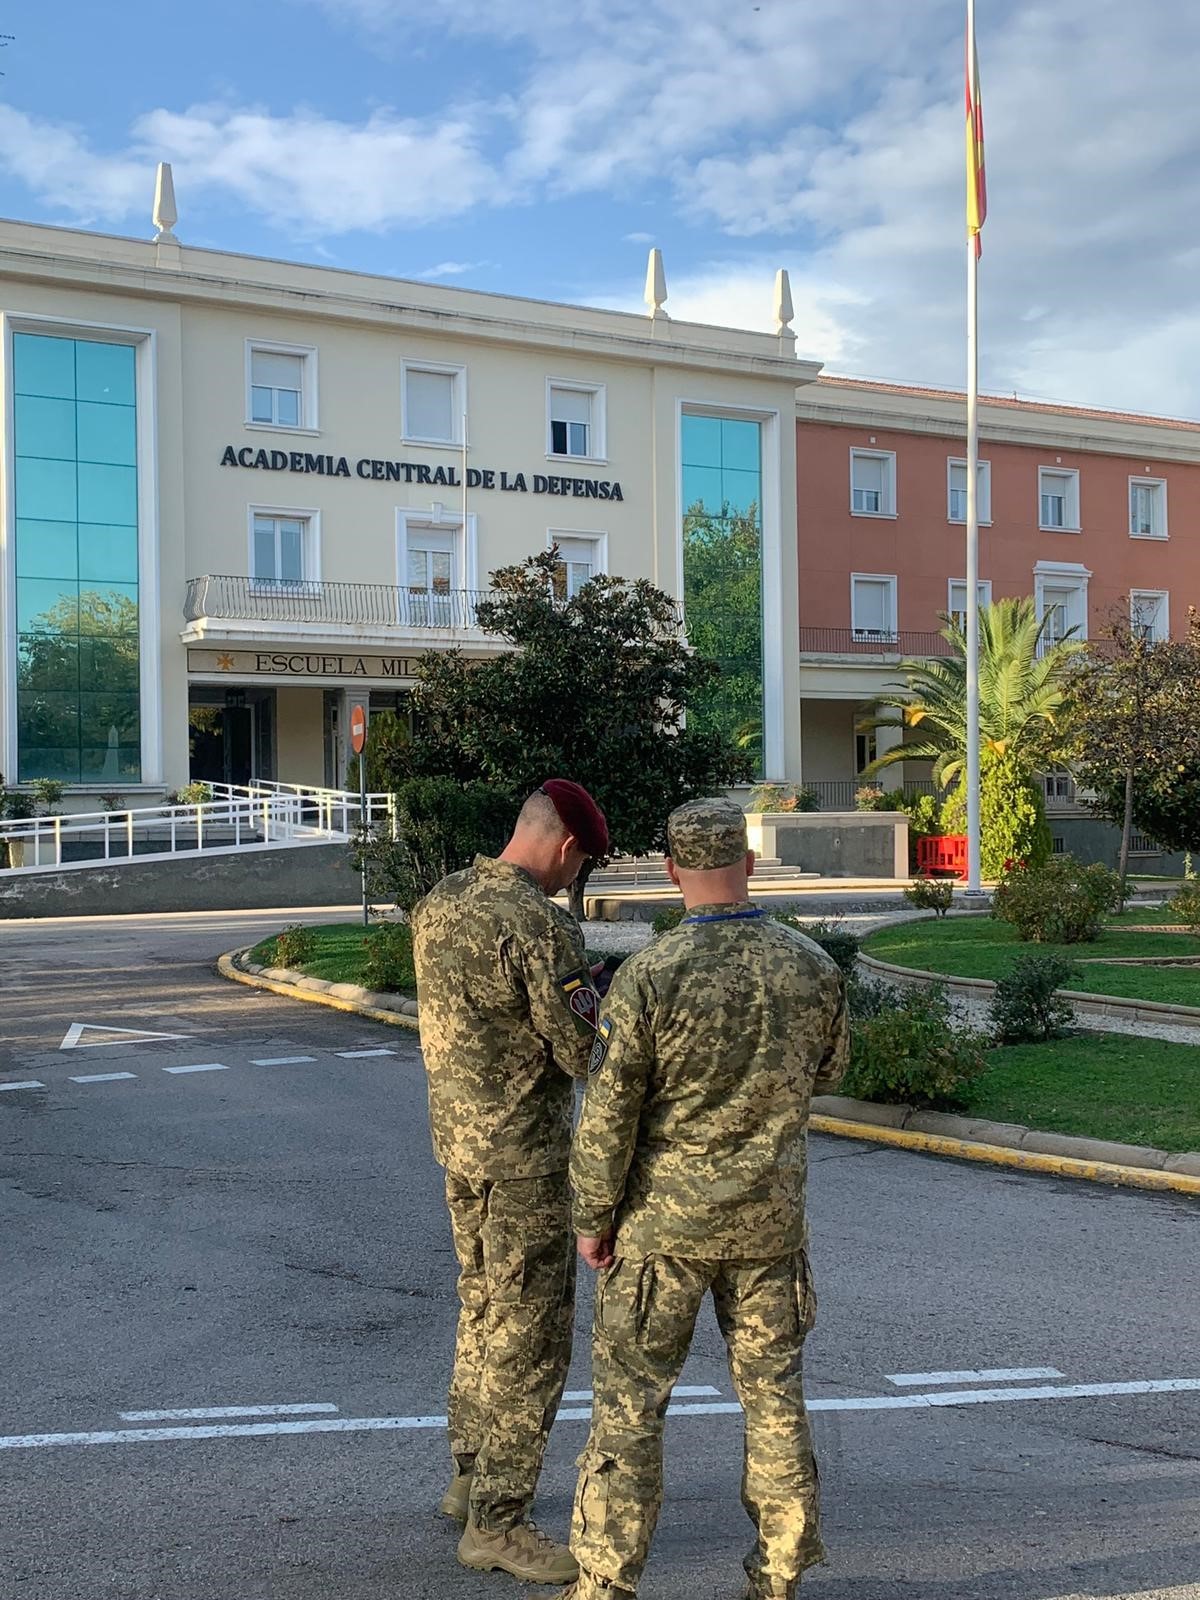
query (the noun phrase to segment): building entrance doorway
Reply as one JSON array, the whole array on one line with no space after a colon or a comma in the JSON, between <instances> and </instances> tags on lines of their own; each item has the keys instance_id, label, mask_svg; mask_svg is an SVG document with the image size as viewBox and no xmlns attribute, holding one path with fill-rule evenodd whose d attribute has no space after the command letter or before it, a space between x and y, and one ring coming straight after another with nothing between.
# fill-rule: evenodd
<instances>
[{"instance_id":1,"label":"building entrance doorway","mask_svg":"<svg viewBox=\"0 0 1200 1600\"><path fill-rule=\"evenodd\" d=\"M191 781L243 786L274 775L274 693L270 690L222 690L193 687L189 694L189 768Z\"/></svg>"}]
</instances>

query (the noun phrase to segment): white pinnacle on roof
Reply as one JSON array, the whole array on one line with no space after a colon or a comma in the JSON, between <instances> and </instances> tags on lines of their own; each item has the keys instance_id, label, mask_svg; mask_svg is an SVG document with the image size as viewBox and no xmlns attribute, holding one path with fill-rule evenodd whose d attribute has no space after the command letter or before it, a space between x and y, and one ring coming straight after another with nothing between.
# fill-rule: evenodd
<instances>
[{"instance_id":1,"label":"white pinnacle on roof","mask_svg":"<svg viewBox=\"0 0 1200 1600\"><path fill-rule=\"evenodd\" d=\"M173 228L178 219L171 166L168 162L159 162L157 170L154 205L152 219L158 231L155 236L155 242L174 239Z\"/></svg>"},{"instance_id":2,"label":"white pinnacle on roof","mask_svg":"<svg viewBox=\"0 0 1200 1600\"><path fill-rule=\"evenodd\" d=\"M666 280L661 250L657 247L651 249L649 254L644 295L644 300L652 317L667 316L662 308L667 298Z\"/></svg>"},{"instance_id":3,"label":"white pinnacle on roof","mask_svg":"<svg viewBox=\"0 0 1200 1600\"><path fill-rule=\"evenodd\" d=\"M789 331L794 314L789 275L786 269L781 268L777 271L774 290L774 314L776 322L776 332L782 334Z\"/></svg>"}]
</instances>

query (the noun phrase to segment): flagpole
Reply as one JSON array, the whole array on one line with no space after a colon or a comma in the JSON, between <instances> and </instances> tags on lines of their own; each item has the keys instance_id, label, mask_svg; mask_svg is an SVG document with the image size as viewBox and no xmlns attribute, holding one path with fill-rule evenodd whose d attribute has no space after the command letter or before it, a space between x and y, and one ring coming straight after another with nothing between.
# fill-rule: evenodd
<instances>
[{"instance_id":1,"label":"flagpole","mask_svg":"<svg viewBox=\"0 0 1200 1600\"><path fill-rule=\"evenodd\" d=\"M977 488L978 480L978 255L977 236L968 230L967 247L967 400L966 533L966 768L967 792L968 894L977 895L981 892L979 670L979 548ZM967 0L967 29L966 56L969 73L975 60L975 0Z\"/></svg>"}]
</instances>

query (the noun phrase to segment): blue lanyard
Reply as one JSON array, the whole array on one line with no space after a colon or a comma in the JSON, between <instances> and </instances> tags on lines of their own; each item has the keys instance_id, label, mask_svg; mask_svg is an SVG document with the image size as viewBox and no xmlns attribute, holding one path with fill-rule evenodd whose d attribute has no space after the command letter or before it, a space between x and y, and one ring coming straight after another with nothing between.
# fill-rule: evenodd
<instances>
[{"instance_id":1,"label":"blue lanyard","mask_svg":"<svg viewBox=\"0 0 1200 1600\"><path fill-rule=\"evenodd\" d=\"M684 922L689 925L697 925L705 923L714 923L729 920L742 920L762 918L766 913L762 908L752 908L728 913L718 913L702 915L694 917L685 917Z\"/></svg>"}]
</instances>

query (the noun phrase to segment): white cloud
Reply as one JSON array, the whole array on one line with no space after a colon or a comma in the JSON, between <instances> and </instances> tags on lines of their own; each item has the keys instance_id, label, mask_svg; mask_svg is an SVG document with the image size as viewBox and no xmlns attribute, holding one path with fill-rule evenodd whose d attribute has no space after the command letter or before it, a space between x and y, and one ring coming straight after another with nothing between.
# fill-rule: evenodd
<instances>
[{"instance_id":1,"label":"white cloud","mask_svg":"<svg viewBox=\"0 0 1200 1600\"><path fill-rule=\"evenodd\" d=\"M433 280L464 275L488 266L489 262L462 262L449 260L421 270L412 275L419 279Z\"/></svg>"},{"instance_id":2,"label":"white cloud","mask_svg":"<svg viewBox=\"0 0 1200 1600\"><path fill-rule=\"evenodd\" d=\"M631 232L623 236L624 242L638 244L649 245L654 244L655 234L647 232Z\"/></svg>"}]
</instances>

